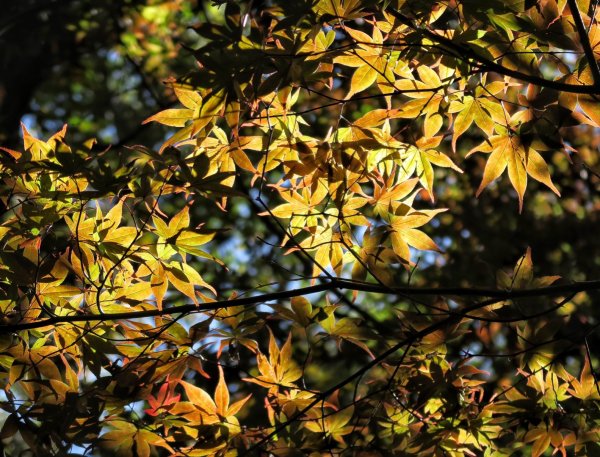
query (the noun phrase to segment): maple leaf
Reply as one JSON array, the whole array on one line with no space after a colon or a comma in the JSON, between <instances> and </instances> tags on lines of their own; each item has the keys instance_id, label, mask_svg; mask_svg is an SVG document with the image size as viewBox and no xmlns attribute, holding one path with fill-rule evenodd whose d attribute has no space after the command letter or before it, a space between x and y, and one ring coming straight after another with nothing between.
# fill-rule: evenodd
<instances>
[{"instance_id":1,"label":"maple leaf","mask_svg":"<svg viewBox=\"0 0 600 457\"><path fill-rule=\"evenodd\" d=\"M330 265L336 274L340 275L343 267L343 260L342 235L338 232L333 230L331 223L324 227L318 227L314 233L300 243L299 247L307 250L316 249L314 256L314 261L313 274L315 277L321 273ZM295 248L287 252L292 252L296 250ZM333 217L330 222L336 221Z\"/></svg>"},{"instance_id":2,"label":"maple leaf","mask_svg":"<svg viewBox=\"0 0 600 457\"><path fill-rule=\"evenodd\" d=\"M532 444L531 453L532 457L540 457L551 444L552 430L550 430L546 427L538 427L532 429L528 431L524 438L524 442L533 442Z\"/></svg>"},{"instance_id":3,"label":"maple leaf","mask_svg":"<svg viewBox=\"0 0 600 457\"><path fill-rule=\"evenodd\" d=\"M56 149L59 143L63 141L67 131L67 124L63 125L62 129L54 134L46 141L39 140L30 134L25 125L26 124L21 123L25 151L29 153L28 159L35 162L45 160L56 160L51 155Z\"/></svg>"},{"instance_id":4,"label":"maple leaf","mask_svg":"<svg viewBox=\"0 0 600 457\"><path fill-rule=\"evenodd\" d=\"M438 73L434 69L424 65L420 65L415 69L420 79L416 79L411 75L407 78L396 80L393 86L395 90L412 99L403 104L398 117L409 118L415 118L420 116L424 116L424 135L428 138L434 137L439 131L443 124L443 119L440 113L440 107L446 98L443 89L447 83L441 80L445 81L452 77L454 70L441 64L437 66Z\"/></svg>"},{"instance_id":5,"label":"maple leaf","mask_svg":"<svg viewBox=\"0 0 600 457\"><path fill-rule=\"evenodd\" d=\"M270 211L273 215L279 218L290 218L290 231L293 236L306 227L313 227L319 224L319 220L324 216L316 209L328 195L328 187L319 183L315 191L312 193L310 188L304 187L300 193L290 190L280 192L280 196L287 202L276 207ZM270 213L261 213L262 216Z\"/></svg>"},{"instance_id":6,"label":"maple leaf","mask_svg":"<svg viewBox=\"0 0 600 457\"><path fill-rule=\"evenodd\" d=\"M416 141L416 145L409 145L405 150L401 151L401 166L398 175L398 179L403 181L414 174L418 177L419 181L429 194L433 202L434 200L434 193L433 189L434 181L434 171L432 165L445 168L451 168L460 173L463 171L445 154L437 150L443 137L439 136L437 137L423 137Z\"/></svg>"},{"instance_id":7,"label":"maple leaf","mask_svg":"<svg viewBox=\"0 0 600 457\"><path fill-rule=\"evenodd\" d=\"M192 119L194 115L194 111L190 109L166 109L144 120L141 124L145 124L154 121L160 123L164 125L176 127L184 127L188 121Z\"/></svg>"},{"instance_id":8,"label":"maple leaf","mask_svg":"<svg viewBox=\"0 0 600 457\"><path fill-rule=\"evenodd\" d=\"M385 218L390 213L395 213L413 190L417 184L419 180L418 178L403 180L399 183L393 184L395 176L391 175L381 186L376 180L373 180L373 197L368 200L368 203L373 206L373 210L374 214L381 216Z\"/></svg>"},{"instance_id":9,"label":"maple leaf","mask_svg":"<svg viewBox=\"0 0 600 457\"><path fill-rule=\"evenodd\" d=\"M506 274L502 269L497 272L497 283L498 287L508 290L517 289L531 289L549 286L560 278L560 276L552 276L534 277L533 272L533 263L532 258L531 249L529 246L525 253L516 264L513 271L512 277Z\"/></svg>"},{"instance_id":10,"label":"maple leaf","mask_svg":"<svg viewBox=\"0 0 600 457\"><path fill-rule=\"evenodd\" d=\"M524 144L518 135L507 130L503 133L493 136L474 148L468 153L467 157L477 152L490 154L485 167L482 181L476 193L478 197L485 187L500 176L507 168L510 181L519 198L519 212L522 212L524 195L527 185L527 179L528 175L547 186L560 197L560 193L551 180L547 163L534 147L545 149L544 145L534 143L530 145Z\"/></svg>"},{"instance_id":11,"label":"maple leaf","mask_svg":"<svg viewBox=\"0 0 600 457\"><path fill-rule=\"evenodd\" d=\"M315 12L321 15L329 15L333 17L338 17L348 19L354 19L362 17L365 13L361 13L362 6L360 0L347 0L343 2L339 0L318 0L314 2L314 8Z\"/></svg>"},{"instance_id":12,"label":"maple leaf","mask_svg":"<svg viewBox=\"0 0 600 457\"><path fill-rule=\"evenodd\" d=\"M340 347L342 341L347 341L359 347L372 357L375 357L365 342L373 339L374 335L366 328L360 326L361 320L345 317L338 320L335 316L336 305L328 305L323 308L324 313L328 315L326 318L318 321L327 335L331 336L338 341L338 347Z\"/></svg>"},{"instance_id":13,"label":"maple leaf","mask_svg":"<svg viewBox=\"0 0 600 457\"><path fill-rule=\"evenodd\" d=\"M156 416L159 414L159 410L175 403L179 402L181 395L179 394L173 395L173 387L169 381L168 382L168 375L166 381L162 385L158 392L156 397L150 395L147 400L150 406L150 408L143 410L148 414L152 416Z\"/></svg>"},{"instance_id":14,"label":"maple leaf","mask_svg":"<svg viewBox=\"0 0 600 457\"><path fill-rule=\"evenodd\" d=\"M295 387L294 381L298 380L302 375L302 371L292 359L292 352L291 333L280 350L277 344L275 338L271 330L269 329L270 338L269 341L269 356L268 358L260 352L257 353L258 368L260 375L255 377L243 379L249 382L255 383L268 388L270 393L276 393L280 387Z\"/></svg>"},{"instance_id":15,"label":"maple leaf","mask_svg":"<svg viewBox=\"0 0 600 457\"><path fill-rule=\"evenodd\" d=\"M456 151L456 140L474 123L488 135L492 135L495 125L498 124L505 125L507 116L501 104L496 100L487 97L493 96L500 92L505 86L504 82L495 81L485 86L481 85L476 88L473 95L463 95L461 98L451 101L447 111L450 113L457 113L454 118L452 144L453 151Z\"/></svg>"},{"instance_id":16,"label":"maple leaf","mask_svg":"<svg viewBox=\"0 0 600 457\"><path fill-rule=\"evenodd\" d=\"M221 423L228 427L231 433L239 433L240 429L238 420L235 416L241 409L247 401L251 398L251 394L240 400L230 405L230 397L228 388L224 378L223 368L219 365L219 380L215 390L214 399L204 390L186 381L180 380L179 384L183 387L189 402L181 402L173 408L169 409L171 414L182 414L194 425L208 425L217 423Z\"/></svg>"},{"instance_id":17,"label":"maple leaf","mask_svg":"<svg viewBox=\"0 0 600 457\"><path fill-rule=\"evenodd\" d=\"M592 372L590 363L588 358L586 357L583 367L582 367L579 379L575 378L571 380L571 389L567 390L575 397L585 401L590 400L600 400L600 386L597 382L595 377Z\"/></svg>"},{"instance_id":18,"label":"maple leaf","mask_svg":"<svg viewBox=\"0 0 600 457\"><path fill-rule=\"evenodd\" d=\"M163 438L149 430L140 429L134 424L124 420L114 419L107 424L113 429L100 436L100 446L106 449L109 449L117 455L127 457L150 457L151 453L151 445L163 447L171 452L175 452L173 448Z\"/></svg>"},{"instance_id":19,"label":"maple leaf","mask_svg":"<svg viewBox=\"0 0 600 457\"><path fill-rule=\"evenodd\" d=\"M389 265L393 264L398 258L392 249L385 246L383 241L385 234L382 229L375 229L369 227L363 236L358 253L352 252L347 253L348 257L352 256L354 262L351 275L354 280L364 281L367 277L367 273L371 273L377 280L385 284L392 285L392 276L389 270Z\"/></svg>"},{"instance_id":20,"label":"maple leaf","mask_svg":"<svg viewBox=\"0 0 600 457\"><path fill-rule=\"evenodd\" d=\"M305 428L313 432L324 434L331 437L340 444L345 444L343 437L353 432L355 428L349 424L354 414L354 407L351 406L341 411L328 412L325 417L322 417L322 410L317 413L312 410L311 411L316 418L307 422Z\"/></svg>"},{"instance_id":21,"label":"maple leaf","mask_svg":"<svg viewBox=\"0 0 600 457\"><path fill-rule=\"evenodd\" d=\"M345 26L344 31L357 43L357 47L333 59L335 63L356 68L350 82L350 89L346 96L346 99L369 88L376 82L381 93L390 93L394 90L390 87L396 79L396 73L401 73L406 76L410 75L405 66L398 65L398 53L391 51L383 45L384 37L380 29L376 27L373 28L372 36L364 32Z\"/></svg>"},{"instance_id":22,"label":"maple leaf","mask_svg":"<svg viewBox=\"0 0 600 457\"><path fill-rule=\"evenodd\" d=\"M445 209L431 210L424 210L416 211L411 209L404 215L391 215L388 230L393 250L404 263L412 264L409 246L413 247L420 250L431 250L441 252L436 243L427 235L423 232L417 229L430 221L436 214L446 211Z\"/></svg>"}]
</instances>

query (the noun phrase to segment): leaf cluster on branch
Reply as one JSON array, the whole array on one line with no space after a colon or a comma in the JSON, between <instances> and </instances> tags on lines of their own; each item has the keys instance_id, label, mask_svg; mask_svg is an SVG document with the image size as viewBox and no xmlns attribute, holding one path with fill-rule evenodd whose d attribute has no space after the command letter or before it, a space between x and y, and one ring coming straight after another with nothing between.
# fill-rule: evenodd
<instances>
[{"instance_id":1,"label":"leaf cluster on branch","mask_svg":"<svg viewBox=\"0 0 600 457\"><path fill-rule=\"evenodd\" d=\"M0 407L4 412L0 446L30 450L35 455L117 455L121 456L381 455L490 456L562 454L593 455L600 452L600 389L595 370L600 355L591 348L600 319L593 305L600 289L600 276L576 274L565 268L537 277L529 247L510 272L498 264L495 284L480 287L475 256L465 261L473 275L451 284L440 279L449 268L441 249L464 236L462 204L491 222L494 213L535 214L529 199L562 212L561 194L572 195L568 169L581 161L592 184L577 206L592 222L599 207L597 161L579 139L597 135L600 127L600 8L591 0L500 1L350 0L280 1L217 1L193 30L201 44L191 50L198 67L166 82L178 102L144 120L172 128L160 146L99 147L94 140L68 146L66 125L44 142L23 127L23 150L0 147L0 202L4 208L0 229ZM236 284L241 266L262 249L275 257L277 277L256 279L251 288ZM245 216L262 225L269 239L251 239L241 230ZM161 17L153 7L144 14ZM481 241L470 254L484 250Z\"/></svg>"}]
</instances>

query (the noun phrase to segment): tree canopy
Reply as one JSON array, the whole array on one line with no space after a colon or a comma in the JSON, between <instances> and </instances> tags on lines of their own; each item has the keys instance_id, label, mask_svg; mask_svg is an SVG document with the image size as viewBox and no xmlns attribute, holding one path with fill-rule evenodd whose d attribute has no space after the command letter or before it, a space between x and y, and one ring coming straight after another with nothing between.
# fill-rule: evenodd
<instances>
[{"instance_id":1,"label":"tree canopy","mask_svg":"<svg viewBox=\"0 0 600 457\"><path fill-rule=\"evenodd\" d=\"M11 7L0 31L0 41L6 49L0 81L0 243L0 447L6 455L229 456L409 456L600 455L599 313L600 285L600 158L600 9L594 0L336 0L260 1L124 0L106 3L30 0Z\"/></svg>"}]
</instances>

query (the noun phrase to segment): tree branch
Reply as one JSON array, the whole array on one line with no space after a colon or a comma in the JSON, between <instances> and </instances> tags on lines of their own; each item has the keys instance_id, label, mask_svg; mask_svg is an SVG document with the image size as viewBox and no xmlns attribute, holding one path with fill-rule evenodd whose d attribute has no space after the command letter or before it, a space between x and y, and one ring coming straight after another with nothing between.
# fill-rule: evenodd
<instances>
[{"instance_id":1,"label":"tree branch","mask_svg":"<svg viewBox=\"0 0 600 457\"><path fill-rule=\"evenodd\" d=\"M443 36L437 34L426 28L421 28L414 25L410 19L398 11L391 9L388 11L401 23L422 34L441 45L446 46L455 56L457 52L467 62L471 61L482 67L486 70L507 76L542 87L559 91L579 94L600 95L600 88L597 84L591 85L580 85L564 83L557 81L547 79L507 68L499 64L480 55L469 47L457 43ZM584 40L582 37L582 45Z\"/></svg>"},{"instance_id":2,"label":"tree branch","mask_svg":"<svg viewBox=\"0 0 600 457\"><path fill-rule=\"evenodd\" d=\"M532 289L503 290L499 289L438 287L426 288L401 287L389 288L378 284L355 282L346 279L334 278L333 280L317 285L301 288L227 300L216 301L199 305L191 304L158 309L117 313L91 314L80 314L61 316L55 316L36 321L3 325L0 325L0 334L55 325L61 323L111 321L149 317L210 311L237 306L243 306L254 305L327 291L338 289L377 293L388 295L399 295L404 297L419 296L486 297L497 300L505 300L530 297L556 296L585 291L600 290L600 280L579 282ZM462 315L472 307L468 307L451 315Z\"/></svg>"},{"instance_id":3,"label":"tree branch","mask_svg":"<svg viewBox=\"0 0 600 457\"><path fill-rule=\"evenodd\" d=\"M576 0L567 0L567 3L571 11L575 24L584 52L589 64L595 86L600 89L600 69L594 55L594 52L592 47L579 10Z\"/></svg>"}]
</instances>

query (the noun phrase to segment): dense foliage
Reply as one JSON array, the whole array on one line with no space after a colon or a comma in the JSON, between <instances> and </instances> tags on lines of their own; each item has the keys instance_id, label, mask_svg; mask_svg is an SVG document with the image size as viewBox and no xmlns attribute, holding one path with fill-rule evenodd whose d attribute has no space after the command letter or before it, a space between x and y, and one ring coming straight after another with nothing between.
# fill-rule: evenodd
<instances>
[{"instance_id":1,"label":"dense foliage","mask_svg":"<svg viewBox=\"0 0 600 457\"><path fill-rule=\"evenodd\" d=\"M67 81L49 77L44 90L31 86L32 103L22 128L23 148L8 144L0 150L0 318L1 444L9 455L229 456L238 455L439 455L600 455L599 315L600 265L599 247L600 9L593 0L448 0L285 0L276 1L154 2L122 1L104 10L73 6L70 15L85 17L62 32L90 44L110 17L110 32L75 59L86 71L73 75L72 85L87 103L101 104L100 86L132 85L115 99L119 107L132 103L132 114L112 106L111 117L80 115L76 99L65 102L79 129L72 142L66 125L42 140L32 131L56 122L43 106L55 107ZM113 147L80 136L96 128ZM0 135L10 144L10 124ZM40 29L52 36L41 15ZM106 69L99 82L94 68Z\"/></svg>"}]
</instances>

